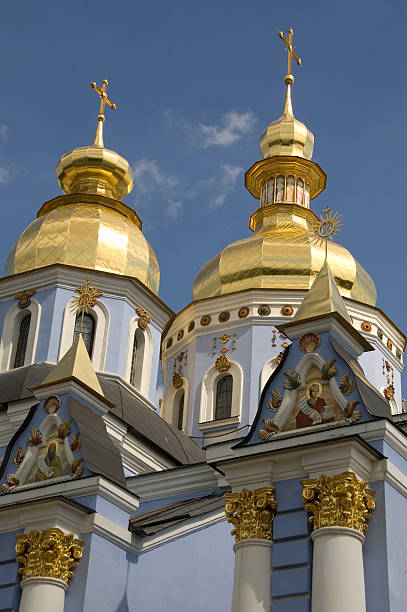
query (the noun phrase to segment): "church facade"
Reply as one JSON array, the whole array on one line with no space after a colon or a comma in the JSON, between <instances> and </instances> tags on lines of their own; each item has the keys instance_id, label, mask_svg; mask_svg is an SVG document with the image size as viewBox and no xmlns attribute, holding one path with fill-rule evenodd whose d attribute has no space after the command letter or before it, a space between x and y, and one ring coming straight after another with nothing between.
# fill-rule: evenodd
<instances>
[{"instance_id":1,"label":"church facade","mask_svg":"<svg viewBox=\"0 0 407 612\"><path fill-rule=\"evenodd\" d=\"M107 81L93 86L101 100L94 144L64 154L55 169L62 194L45 203L9 253L0 287L0 611L43 612L143 611L234 612L403 612L407 605L407 537L403 523L407 510L407 419L400 390L406 336L376 305L376 288L370 275L343 246L329 240L340 230L341 218L327 207L319 218L312 209L312 201L325 189L326 173L313 159L314 134L293 115L291 61L296 60L291 31L280 36L288 51L284 113L264 130L259 140L262 157L245 173L246 188L257 201L249 220L252 236L227 246L202 267L193 284L193 301L177 314L158 297L159 267L154 251L142 233L141 219L122 201L131 190L133 177L128 161L103 145L105 106L115 107L107 94ZM162 398L156 395L162 363Z\"/></svg>"}]
</instances>

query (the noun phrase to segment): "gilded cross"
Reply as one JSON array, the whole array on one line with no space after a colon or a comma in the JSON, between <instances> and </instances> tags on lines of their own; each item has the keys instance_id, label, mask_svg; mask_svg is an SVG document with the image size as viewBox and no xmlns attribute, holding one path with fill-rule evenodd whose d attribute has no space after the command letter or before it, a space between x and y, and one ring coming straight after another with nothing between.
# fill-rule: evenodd
<instances>
[{"instance_id":1,"label":"gilded cross","mask_svg":"<svg viewBox=\"0 0 407 612\"><path fill-rule=\"evenodd\" d=\"M293 56L299 66L301 63L301 59L299 58L294 50L293 41L293 30L294 29L290 28L288 34L288 39L284 36L283 32L279 30L278 33L279 37L283 40L288 52L288 62L287 75L291 75L292 58Z\"/></svg>"},{"instance_id":2,"label":"gilded cross","mask_svg":"<svg viewBox=\"0 0 407 612\"><path fill-rule=\"evenodd\" d=\"M100 97L100 106L98 118L98 127L96 133L95 139L93 145L104 147L103 138L102 125L105 119L104 112L106 103L113 111L117 108L115 103L110 100L107 94L107 88L108 82L106 78L102 82L102 88L98 87L95 82L91 82L91 87L97 92Z\"/></svg>"}]
</instances>

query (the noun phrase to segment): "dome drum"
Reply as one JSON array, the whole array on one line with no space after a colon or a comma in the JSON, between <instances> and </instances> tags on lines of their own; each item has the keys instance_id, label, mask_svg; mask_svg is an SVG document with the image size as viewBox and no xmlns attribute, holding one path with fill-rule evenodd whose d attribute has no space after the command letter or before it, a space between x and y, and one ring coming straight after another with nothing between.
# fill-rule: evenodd
<instances>
[{"instance_id":1,"label":"dome drum","mask_svg":"<svg viewBox=\"0 0 407 612\"><path fill-rule=\"evenodd\" d=\"M309 194L309 199L313 199L325 189L326 185L326 174L317 163L299 157L285 156L276 156L276 157L264 159L257 162L246 172L245 179L245 186L255 198L261 199L262 194L263 184L268 186L264 189L269 189L269 181L272 179L277 179L281 176L284 180L282 201L295 201L297 194L297 179L301 179L304 184L304 189L302 205L307 206L308 200L305 185ZM287 200L287 189L289 176L294 178L294 185L293 200ZM277 202L278 186L275 182L273 185L273 201ZM266 200L266 204L271 203Z\"/></svg>"},{"instance_id":2,"label":"dome drum","mask_svg":"<svg viewBox=\"0 0 407 612\"><path fill-rule=\"evenodd\" d=\"M309 185L303 181L301 177L279 175L270 178L262 184L261 191L260 204L262 207L278 203L294 203L309 208Z\"/></svg>"}]
</instances>

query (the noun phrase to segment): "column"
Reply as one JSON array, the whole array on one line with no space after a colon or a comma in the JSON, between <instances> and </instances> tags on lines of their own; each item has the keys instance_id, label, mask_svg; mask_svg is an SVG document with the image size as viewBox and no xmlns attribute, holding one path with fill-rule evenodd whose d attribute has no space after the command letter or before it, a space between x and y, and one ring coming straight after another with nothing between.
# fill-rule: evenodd
<instances>
[{"instance_id":1,"label":"column","mask_svg":"<svg viewBox=\"0 0 407 612\"><path fill-rule=\"evenodd\" d=\"M82 555L83 542L76 539L73 534L67 534L57 528L50 528L41 531L33 530L28 533L17 535L17 542L16 546L17 560L22 566L19 571L22 577L20 585L22 590L19 612L63 612L64 608L65 595L69 580L73 575L73 571Z\"/></svg>"},{"instance_id":2,"label":"column","mask_svg":"<svg viewBox=\"0 0 407 612\"><path fill-rule=\"evenodd\" d=\"M274 488L269 486L254 490L243 489L240 493L225 494L226 501L225 510L228 522L232 523L234 528L230 534L235 537L234 551L235 555L235 563L232 612L270 612L271 608L272 541L273 521L277 505L274 495Z\"/></svg>"},{"instance_id":3,"label":"column","mask_svg":"<svg viewBox=\"0 0 407 612\"><path fill-rule=\"evenodd\" d=\"M312 612L341 612L348 610L354 612L366 612L364 574L362 548L365 539L364 534L367 530L367 522L371 516L369 511L375 508L374 491L367 487L367 482L359 480L353 472L346 472L333 476L326 476L302 481L303 489L302 498L306 509L311 515L309 520L313 525L312 539L314 544L313 557L312 592Z\"/></svg>"}]
</instances>

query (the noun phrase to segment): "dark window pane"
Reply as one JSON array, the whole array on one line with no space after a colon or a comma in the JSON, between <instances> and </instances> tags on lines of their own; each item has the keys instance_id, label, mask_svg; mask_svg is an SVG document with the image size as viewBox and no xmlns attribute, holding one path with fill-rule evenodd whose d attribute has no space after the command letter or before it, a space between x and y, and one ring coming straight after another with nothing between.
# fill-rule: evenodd
<instances>
[{"instance_id":1,"label":"dark window pane","mask_svg":"<svg viewBox=\"0 0 407 612\"><path fill-rule=\"evenodd\" d=\"M30 325L31 317L31 313L29 313L21 320L19 332L14 363L14 368L20 367L24 365L26 353L28 337Z\"/></svg>"},{"instance_id":2,"label":"dark window pane","mask_svg":"<svg viewBox=\"0 0 407 612\"><path fill-rule=\"evenodd\" d=\"M228 418L231 416L232 401L233 379L232 375L227 375L220 379L217 384L216 395L215 420L218 420Z\"/></svg>"},{"instance_id":3,"label":"dark window pane","mask_svg":"<svg viewBox=\"0 0 407 612\"><path fill-rule=\"evenodd\" d=\"M83 318L82 329L82 338L90 357L92 356L93 347L94 341L95 321L92 315L88 314L84 314ZM75 321L74 340L76 340L81 330L82 315L78 314Z\"/></svg>"},{"instance_id":4,"label":"dark window pane","mask_svg":"<svg viewBox=\"0 0 407 612\"><path fill-rule=\"evenodd\" d=\"M177 429L181 431L183 428L184 405L184 400L185 396L184 392L183 392L179 400L178 405L178 418Z\"/></svg>"},{"instance_id":5,"label":"dark window pane","mask_svg":"<svg viewBox=\"0 0 407 612\"><path fill-rule=\"evenodd\" d=\"M134 335L131 366L130 379L130 384L135 387L136 376L137 354L137 330Z\"/></svg>"}]
</instances>

